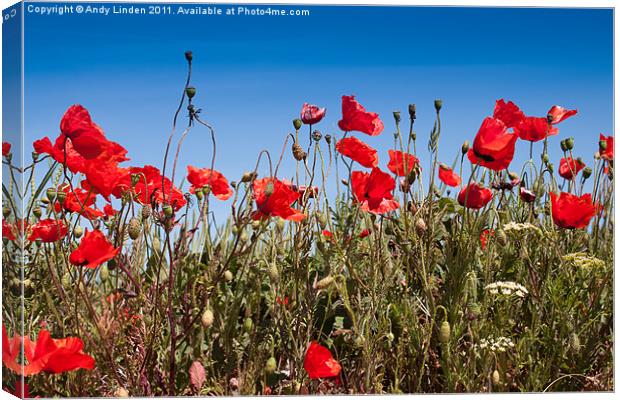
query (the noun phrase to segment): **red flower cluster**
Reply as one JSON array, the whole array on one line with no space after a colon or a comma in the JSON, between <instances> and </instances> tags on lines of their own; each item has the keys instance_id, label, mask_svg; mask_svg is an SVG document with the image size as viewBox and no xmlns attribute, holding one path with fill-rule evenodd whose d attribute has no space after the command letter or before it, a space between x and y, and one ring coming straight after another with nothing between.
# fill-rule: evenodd
<instances>
[{"instance_id":1,"label":"red flower cluster","mask_svg":"<svg viewBox=\"0 0 620 400\"><path fill-rule=\"evenodd\" d=\"M363 106L355 100L355 96L342 96L342 111L343 117L338 123L340 129L346 132L353 131L357 131L365 133L371 136L377 136L383 131L384 126L377 113L367 112Z\"/></svg>"},{"instance_id":2,"label":"red flower cluster","mask_svg":"<svg viewBox=\"0 0 620 400\"><path fill-rule=\"evenodd\" d=\"M114 258L118 254L121 249L120 247L116 248L109 242L101 231L97 230L90 232L87 229L85 235L82 239L77 249L70 254L69 260L72 264L89 268L95 268L104 263Z\"/></svg>"},{"instance_id":3,"label":"red flower cluster","mask_svg":"<svg viewBox=\"0 0 620 400\"><path fill-rule=\"evenodd\" d=\"M495 232L491 229L485 229L481 232L480 236L480 240L481 250L485 250L487 243L490 238L494 236Z\"/></svg>"},{"instance_id":4,"label":"red flower cluster","mask_svg":"<svg viewBox=\"0 0 620 400\"><path fill-rule=\"evenodd\" d=\"M60 212L62 208L67 211L79 214L91 220L98 218L104 215L103 212L92 207L95 205L96 199L96 195L88 192L80 188L75 188L72 192L70 185L66 184L61 186L58 190L64 192L66 195L65 199L62 205L57 201L54 203L55 211Z\"/></svg>"},{"instance_id":5,"label":"red flower cluster","mask_svg":"<svg viewBox=\"0 0 620 400\"><path fill-rule=\"evenodd\" d=\"M330 351L325 347L313 340L307 350L304 361L304 367L310 379L317 379L337 377L341 371L341 365L333 357Z\"/></svg>"},{"instance_id":6,"label":"red flower cluster","mask_svg":"<svg viewBox=\"0 0 620 400\"><path fill-rule=\"evenodd\" d=\"M39 221L31 227L31 232L27 239L30 241L34 241L38 239L45 243L55 242L65 237L68 233L68 229L64 223L64 222L51 219L44 219Z\"/></svg>"},{"instance_id":7,"label":"red flower cluster","mask_svg":"<svg viewBox=\"0 0 620 400\"><path fill-rule=\"evenodd\" d=\"M455 187L459 186L461 182L461 177L457 174L450 168L446 165L442 163L439 167L438 176L441 181L448 186Z\"/></svg>"},{"instance_id":8,"label":"red flower cluster","mask_svg":"<svg viewBox=\"0 0 620 400\"><path fill-rule=\"evenodd\" d=\"M551 194L551 205L552 217L555 224L560 227L570 229L583 228L587 227L591 220L600 209L599 205L593 203L591 194L586 194L579 196L564 192L560 192L559 196L552 192Z\"/></svg>"},{"instance_id":9,"label":"red flower cluster","mask_svg":"<svg viewBox=\"0 0 620 400\"><path fill-rule=\"evenodd\" d=\"M390 160L387 166L390 171L398 176L407 176L413 169L419 165L419 160L414 156L410 154L395 150L388 150Z\"/></svg>"},{"instance_id":10,"label":"red flower cluster","mask_svg":"<svg viewBox=\"0 0 620 400\"><path fill-rule=\"evenodd\" d=\"M487 205L491 200L493 196L492 191L473 181L471 184L462 188L458 196L458 200L459 204L468 208L475 209L479 209Z\"/></svg>"},{"instance_id":11,"label":"red flower cluster","mask_svg":"<svg viewBox=\"0 0 620 400\"><path fill-rule=\"evenodd\" d=\"M586 166L581 159L574 159L572 157L564 158L560 159L559 175L565 179L570 180L574 177Z\"/></svg>"},{"instance_id":12,"label":"red flower cluster","mask_svg":"<svg viewBox=\"0 0 620 400\"><path fill-rule=\"evenodd\" d=\"M13 229L13 226L4 219L2 219L2 237L12 241L16 239Z\"/></svg>"},{"instance_id":13,"label":"red flower cluster","mask_svg":"<svg viewBox=\"0 0 620 400\"><path fill-rule=\"evenodd\" d=\"M83 353L83 341L76 337L70 337L63 339L52 339L50 333L46 330L40 331L36 342L32 342L28 337L13 336L10 340L3 324L2 341L2 356L3 362L6 367L23 376L29 376L43 372L56 374L82 368L92 370L96 361L88 355ZM21 365L15 359L20 355L20 348L23 343L24 358L28 361L28 365Z\"/></svg>"},{"instance_id":14,"label":"red flower cluster","mask_svg":"<svg viewBox=\"0 0 620 400\"><path fill-rule=\"evenodd\" d=\"M379 161L377 151L362 141L354 137L347 137L339 141L336 145L336 150L345 156L349 157L363 166L369 168L377 167Z\"/></svg>"},{"instance_id":15,"label":"red flower cluster","mask_svg":"<svg viewBox=\"0 0 620 400\"><path fill-rule=\"evenodd\" d=\"M383 214L395 210L399 207L399 203L393 199L392 191L395 189L395 181L390 175L382 171L378 168L373 168L370 174L365 172L357 171L352 172L351 177L352 190L356 199L361 205L362 210L376 214Z\"/></svg>"},{"instance_id":16,"label":"red flower cluster","mask_svg":"<svg viewBox=\"0 0 620 400\"><path fill-rule=\"evenodd\" d=\"M196 190L208 186L210 189L210 193L213 193L215 197L221 200L226 200L231 197L233 192L226 178L220 172L206 168L207 169L201 169L191 166L187 167L188 172L187 179L192 185L190 189L190 193L195 193Z\"/></svg>"},{"instance_id":17,"label":"red flower cluster","mask_svg":"<svg viewBox=\"0 0 620 400\"><path fill-rule=\"evenodd\" d=\"M143 167L130 167L128 172L120 180L114 189L113 193L115 197L120 198L127 193L132 193L135 199L141 204L170 204L176 212L187 204L182 192L173 185L170 179L162 177L159 169L153 166L147 165ZM132 189L132 174L138 177L137 182Z\"/></svg>"},{"instance_id":18,"label":"red flower cluster","mask_svg":"<svg viewBox=\"0 0 620 400\"><path fill-rule=\"evenodd\" d=\"M307 104L309 103L304 103L302 108L301 115L301 119L304 124L310 125L315 124L321 121L326 113L326 108L321 108L315 105Z\"/></svg>"},{"instance_id":19,"label":"red flower cluster","mask_svg":"<svg viewBox=\"0 0 620 400\"><path fill-rule=\"evenodd\" d=\"M292 189L289 185L276 178L264 178L253 181L253 197L257 205L257 209L253 215L253 219L257 220L277 216L287 220L298 222L304 219L306 215L290 206L299 199L300 194Z\"/></svg>"}]
</instances>

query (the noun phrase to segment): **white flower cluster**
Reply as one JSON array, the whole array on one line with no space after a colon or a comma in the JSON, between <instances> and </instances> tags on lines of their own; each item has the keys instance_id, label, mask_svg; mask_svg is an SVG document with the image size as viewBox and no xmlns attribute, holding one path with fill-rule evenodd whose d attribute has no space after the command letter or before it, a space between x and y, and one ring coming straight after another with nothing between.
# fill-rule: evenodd
<instances>
[{"instance_id":1,"label":"white flower cluster","mask_svg":"<svg viewBox=\"0 0 620 400\"><path fill-rule=\"evenodd\" d=\"M573 265L580 268L587 269L596 269L605 267L605 262L595 257L589 255L585 253L580 252L578 253L573 253L563 256L564 261Z\"/></svg>"},{"instance_id":2,"label":"white flower cluster","mask_svg":"<svg viewBox=\"0 0 620 400\"><path fill-rule=\"evenodd\" d=\"M507 296L514 295L520 298L524 298L528 294L528 290L523 286L519 284L514 282L509 282L499 281L490 284L485 287L485 290L494 295L500 294Z\"/></svg>"},{"instance_id":3,"label":"white flower cluster","mask_svg":"<svg viewBox=\"0 0 620 400\"><path fill-rule=\"evenodd\" d=\"M516 347L512 339L505 337L499 337L497 338L489 337L481 339L480 344L477 346L481 349L488 349L493 352L500 353L506 352L507 350Z\"/></svg>"},{"instance_id":4,"label":"white flower cluster","mask_svg":"<svg viewBox=\"0 0 620 400\"><path fill-rule=\"evenodd\" d=\"M537 235L542 235L540 228L530 223L521 223L509 222L503 226L503 230L507 233L511 233L512 232L516 234L521 232L525 233L530 232L534 233Z\"/></svg>"}]
</instances>

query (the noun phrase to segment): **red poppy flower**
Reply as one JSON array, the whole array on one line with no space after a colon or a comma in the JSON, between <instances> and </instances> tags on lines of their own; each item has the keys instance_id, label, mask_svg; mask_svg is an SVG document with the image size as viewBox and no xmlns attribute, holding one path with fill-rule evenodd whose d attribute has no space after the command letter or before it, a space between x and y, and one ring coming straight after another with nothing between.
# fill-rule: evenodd
<instances>
[{"instance_id":1,"label":"red poppy flower","mask_svg":"<svg viewBox=\"0 0 620 400\"><path fill-rule=\"evenodd\" d=\"M585 163L579 159L574 160L571 156L567 158L562 158L560 162L559 171L560 176L566 179L571 180L575 176L585 167Z\"/></svg>"},{"instance_id":2,"label":"red poppy flower","mask_svg":"<svg viewBox=\"0 0 620 400\"><path fill-rule=\"evenodd\" d=\"M97 158L109 146L110 142L106 139L102 129L92 121L90 115L86 109L80 105L73 105L64 114L60 124L60 128L63 135L71 139L73 146L78 153L87 159Z\"/></svg>"},{"instance_id":3,"label":"red poppy flower","mask_svg":"<svg viewBox=\"0 0 620 400\"><path fill-rule=\"evenodd\" d=\"M90 220L103 216L103 212L92 207L96 201L96 195L90 191L90 193L80 188L76 188L72 191L69 185L67 184L59 188L59 190L67 194L62 207L58 201L54 202L55 211L60 212L61 208L70 212L79 214Z\"/></svg>"},{"instance_id":4,"label":"red poppy flower","mask_svg":"<svg viewBox=\"0 0 620 400\"><path fill-rule=\"evenodd\" d=\"M82 368L87 369L93 369L95 361L92 357L83 353L83 344L82 340L76 337L70 337L63 339L52 339L50 333L44 329L39 332L36 343L31 341L28 337L15 336L10 340L6 334L6 330L3 324L3 363L10 369L21 375L26 376L37 374L43 371L56 374ZM23 342L24 355L29 364L22 366L14 360L19 355L20 349L20 344Z\"/></svg>"},{"instance_id":5,"label":"red poppy flower","mask_svg":"<svg viewBox=\"0 0 620 400\"><path fill-rule=\"evenodd\" d=\"M496 100L495 110L494 108L493 118L500 120L504 123L507 128L513 128L517 126L525 116L525 115L516 104L511 101L505 102L504 99Z\"/></svg>"},{"instance_id":6,"label":"red poppy flower","mask_svg":"<svg viewBox=\"0 0 620 400\"><path fill-rule=\"evenodd\" d=\"M566 192L561 192L558 197L553 191L551 194L551 205L552 217L556 225L562 228L574 229L587 227L591 219L598 211L600 207L593 203L591 194L585 194L580 197Z\"/></svg>"},{"instance_id":7,"label":"red poppy flower","mask_svg":"<svg viewBox=\"0 0 620 400\"><path fill-rule=\"evenodd\" d=\"M111 217L115 216L118 212L118 210L115 210L110 204L106 204L103 209L104 213L106 216Z\"/></svg>"},{"instance_id":8,"label":"red poppy flower","mask_svg":"<svg viewBox=\"0 0 620 400\"><path fill-rule=\"evenodd\" d=\"M4 219L2 219L2 237L12 241L16 239L15 235L13 231L13 226Z\"/></svg>"},{"instance_id":9,"label":"red poppy flower","mask_svg":"<svg viewBox=\"0 0 620 400\"><path fill-rule=\"evenodd\" d=\"M577 109L571 110L565 109L565 108L557 105L553 105L548 112L548 116L551 116L551 124L557 124L568 118L577 114Z\"/></svg>"},{"instance_id":10,"label":"red poppy flower","mask_svg":"<svg viewBox=\"0 0 620 400\"><path fill-rule=\"evenodd\" d=\"M467 154L470 161L474 164L479 164L492 170L499 171L507 168L514 156L515 146L518 135L508 133L506 126L501 120L487 117L483 122L474 140L472 147Z\"/></svg>"},{"instance_id":11,"label":"red poppy flower","mask_svg":"<svg viewBox=\"0 0 620 400\"><path fill-rule=\"evenodd\" d=\"M337 377L341 371L341 365L333 357L330 351L325 347L319 344L315 341L312 341L306 353L304 361L304 367L310 379L316 379Z\"/></svg>"},{"instance_id":12,"label":"red poppy flower","mask_svg":"<svg viewBox=\"0 0 620 400\"><path fill-rule=\"evenodd\" d=\"M531 191L527 189L524 188L526 187L520 187L520 191L519 193L521 200L527 203L532 203L536 198L536 194Z\"/></svg>"},{"instance_id":13,"label":"red poppy flower","mask_svg":"<svg viewBox=\"0 0 620 400\"><path fill-rule=\"evenodd\" d=\"M494 236L494 230L484 229L480 235L480 240L481 248L483 251L486 247L487 243L490 238Z\"/></svg>"},{"instance_id":14,"label":"red poppy flower","mask_svg":"<svg viewBox=\"0 0 620 400\"><path fill-rule=\"evenodd\" d=\"M264 178L253 181L253 197L257 205L257 209L253 215L253 219L257 220L269 217L278 216L284 219L299 222L307 216L291 206L301 195L295 191L288 185L276 178Z\"/></svg>"},{"instance_id":15,"label":"red poppy flower","mask_svg":"<svg viewBox=\"0 0 620 400\"><path fill-rule=\"evenodd\" d=\"M326 113L326 108L321 108L315 105L307 104L309 103L304 103L302 108L301 115L301 119L304 124L310 125L315 124L321 121L324 117Z\"/></svg>"},{"instance_id":16,"label":"red poppy flower","mask_svg":"<svg viewBox=\"0 0 620 400\"><path fill-rule=\"evenodd\" d=\"M11 144L7 142L2 142L2 156L6 157L7 156L10 154L11 148Z\"/></svg>"},{"instance_id":17,"label":"red poppy flower","mask_svg":"<svg viewBox=\"0 0 620 400\"><path fill-rule=\"evenodd\" d=\"M77 249L70 254L69 261L73 264L79 266L84 266L88 268L95 268L104 263L114 258L120 252L120 247L116 248L109 242L101 231L97 230L89 232L87 228L85 235L82 239Z\"/></svg>"},{"instance_id":18,"label":"red poppy flower","mask_svg":"<svg viewBox=\"0 0 620 400\"><path fill-rule=\"evenodd\" d=\"M438 172L439 179L448 186L455 187L459 186L461 182L461 177L445 164L440 164Z\"/></svg>"},{"instance_id":19,"label":"red poppy flower","mask_svg":"<svg viewBox=\"0 0 620 400\"><path fill-rule=\"evenodd\" d=\"M327 230L323 230L322 233L323 236L329 239L332 239L333 237L333 235L331 231Z\"/></svg>"},{"instance_id":20,"label":"red poppy flower","mask_svg":"<svg viewBox=\"0 0 620 400\"><path fill-rule=\"evenodd\" d=\"M39 221L32 226L32 231L28 238L29 241L34 241L38 239L46 243L58 241L66 236L68 232L67 228L63 222L52 219L45 219Z\"/></svg>"},{"instance_id":21,"label":"red poppy flower","mask_svg":"<svg viewBox=\"0 0 620 400\"><path fill-rule=\"evenodd\" d=\"M387 166L390 171L398 176L406 176L419 164L419 160L414 156L410 154L399 151L393 150L388 150L390 160Z\"/></svg>"},{"instance_id":22,"label":"red poppy flower","mask_svg":"<svg viewBox=\"0 0 620 400\"><path fill-rule=\"evenodd\" d=\"M187 179L193 185L189 188L191 193L195 193L196 189L200 189L206 186L210 186L210 193L214 193L215 197L221 200L226 200L231 197L233 192L226 178L220 172L206 168L207 169L201 169L191 166L187 167L188 172Z\"/></svg>"},{"instance_id":23,"label":"red poppy flower","mask_svg":"<svg viewBox=\"0 0 620 400\"><path fill-rule=\"evenodd\" d=\"M359 237L361 239L366 237L370 235L370 231L369 229L365 229L360 232Z\"/></svg>"},{"instance_id":24,"label":"red poppy flower","mask_svg":"<svg viewBox=\"0 0 620 400\"><path fill-rule=\"evenodd\" d=\"M541 117L537 117L527 116L515 128L515 133L523 140L535 142L546 139L544 137L556 135L559 132L558 129L549 125L547 118Z\"/></svg>"},{"instance_id":25,"label":"red poppy flower","mask_svg":"<svg viewBox=\"0 0 620 400\"><path fill-rule=\"evenodd\" d=\"M606 143L606 148L603 150L600 149L599 152L602 159L610 161L614 159L614 137L612 136L605 136L602 134L600 134L600 141L605 141Z\"/></svg>"},{"instance_id":26,"label":"red poppy flower","mask_svg":"<svg viewBox=\"0 0 620 400\"><path fill-rule=\"evenodd\" d=\"M336 145L336 150L342 154L356 161L363 166L369 168L377 167L379 161L377 151L362 141L354 137L347 137L339 141Z\"/></svg>"},{"instance_id":27,"label":"red poppy flower","mask_svg":"<svg viewBox=\"0 0 620 400\"><path fill-rule=\"evenodd\" d=\"M467 186L463 187L458 196L458 200L459 204L468 208L475 209L479 209L487 205L491 201L493 194L491 190L475 182L473 182Z\"/></svg>"},{"instance_id":28,"label":"red poppy flower","mask_svg":"<svg viewBox=\"0 0 620 400\"><path fill-rule=\"evenodd\" d=\"M161 204L165 203L171 205L176 212L186 205L186 201L181 191L175 187L168 178L163 178L159 170L155 167L147 165L143 167L130 167L126 173L120 179L113 191L115 197L120 198L126 193L131 192L131 176L135 175L139 176L137 182L133 189L134 198L141 204Z\"/></svg>"},{"instance_id":29,"label":"red poppy flower","mask_svg":"<svg viewBox=\"0 0 620 400\"><path fill-rule=\"evenodd\" d=\"M372 136L377 136L383 131L384 126L377 113L370 112L366 112L365 108L355 100L355 96L342 96L342 111L343 117L338 123L340 129L346 132L353 131L359 131Z\"/></svg>"},{"instance_id":30,"label":"red poppy flower","mask_svg":"<svg viewBox=\"0 0 620 400\"><path fill-rule=\"evenodd\" d=\"M289 302L289 298L290 297L286 296L283 298L279 297L281 296L276 296L275 299L276 303L283 306L288 306Z\"/></svg>"},{"instance_id":31,"label":"red poppy flower","mask_svg":"<svg viewBox=\"0 0 620 400\"><path fill-rule=\"evenodd\" d=\"M376 214L383 214L395 210L399 207L399 203L393 199L392 191L395 189L395 181L390 175L377 168L373 168L370 174L365 172L357 171L352 172L351 177L352 190L356 200L360 203L362 210Z\"/></svg>"}]
</instances>

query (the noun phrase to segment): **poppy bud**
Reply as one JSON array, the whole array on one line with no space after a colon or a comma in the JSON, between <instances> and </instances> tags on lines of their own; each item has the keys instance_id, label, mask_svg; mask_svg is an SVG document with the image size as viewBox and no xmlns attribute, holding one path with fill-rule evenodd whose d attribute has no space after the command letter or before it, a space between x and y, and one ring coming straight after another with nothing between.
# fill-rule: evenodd
<instances>
[{"instance_id":1,"label":"poppy bud","mask_svg":"<svg viewBox=\"0 0 620 400\"><path fill-rule=\"evenodd\" d=\"M589 178L590 177L592 173L592 169L589 167L585 167L582 173L582 178L583 176L584 180Z\"/></svg>"},{"instance_id":2,"label":"poppy bud","mask_svg":"<svg viewBox=\"0 0 620 400\"><path fill-rule=\"evenodd\" d=\"M73 234L75 238L79 238L83 235L84 229L80 226L76 226L73 231Z\"/></svg>"},{"instance_id":3,"label":"poppy bud","mask_svg":"<svg viewBox=\"0 0 620 400\"><path fill-rule=\"evenodd\" d=\"M318 142L322 139L322 135L320 131L316 130L315 130L312 135L313 139L317 142Z\"/></svg>"},{"instance_id":4,"label":"poppy bud","mask_svg":"<svg viewBox=\"0 0 620 400\"><path fill-rule=\"evenodd\" d=\"M519 175L516 173L511 171L511 172L508 173L509 178L513 181L519 181Z\"/></svg>"},{"instance_id":5,"label":"poppy bud","mask_svg":"<svg viewBox=\"0 0 620 400\"><path fill-rule=\"evenodd\" d=\"M9 207L3 207L3 215L5 218L9 216L11 213L11 211Z\"/></svg>"},{"instance_id":6,"label":"poppy bud","mask_svg":"<svg viewBox=\"0 0 620 400\"><path fill-rule=\"evenodd\" d=\"M232 281L234 277L232 272L230 270L226 270L224 273L224 278L226 282L230 282Z\"/></svg>"},{"instance_id":7,"label":"poppy bud","mask_svg":"<svg viewBox=\"0 0 620 400\"><path fill-rule=\"evenodd\" d=\"M146 205L142 207L141 212L142 219L145 220L149 218L151 214L152 210L151 206L150 205Z\"/></svg>"},{"instance_id":8,"label":"poppy bud","mask_svg":"<svg viewBox=\"0 0 620 400\"><path fill-rule=\"evenodd\" d=\"M294 143L292 146L292 151L294 158L298 161L304 160L306 157L306 153L303 149L298 143Z\"/></svg>"},{"instance_id":9,"label":"poppy bud","mask_svg":"<svg viewBox=\"0 0 620 400\"><path fill-rule=\"evenodd\" d=\"M56 194L58 202L61 205L63 205L65 201L66 197L66 192L62 191L60 191Z\"/></svg>"},{"instance_id":10,"label":"poppy bud","mask_svg":"<svg viewBox=\"0 0 620 400\"><path fill-rule=\"evenodd\" d=\"M439 341L444 344L448 343L450 339L451 330L449 322L446 320L447 321L443 321L440 327L439 336Z\"/></svg>"},{"instance_id":11,"label":"poppy bud","mask_svg":"<svg viewBox=\"0 0 620 400\"><path fill-rule=\"evenodd\" d=\"M496 386L500 384L500 375L498 371L499 370L494 370L492 374L492 384Z\"/></svg>"},{"instance_id":12,"label":"poppy bud","mask_svg":"<svg viewBox=\"0 0 620 400\"><path fill-rule=\"evenodd\" d=\"M567 141L568 140L564 139L560 142L561 149L564 153L565 152L568 150Z\"/></svg>"},{"instance_id":13,"label":"poppy bud","mask_svg":"<svg viewBox=\"0 0 620 400\"><path fill-rule=\"evenodd\" d=\"M574 147L574 138L572 137L568 137L570 138L566 139L566 146L568 150L572 150Z\"/></svg>"},{"instance_id":14,"label":"poppy bud","mask_svg":"<svg viewBox=\"0 0 620 400\"><path fill-rule=\"evenodd\" d=\"M607 141L605 140L600 140L599 143L599 148L601 152L605 151L607 148Z\"/></svg>"},{"instance_id":15,"label":"poppy bud","mask_svg":"<svg viewBox=\"0 0 620 400\"><path fill-rule=\"evenodd\" d=\"M253 327L253 320L249 317L247 317L244 321L243 327L246 332L251 332L251 331Z\"/></svg>"},{"instance_id":16,"label":"poppy bud","mask_svg":"<svg viewBox=\"0 0 620 400\"><path fill-rule=\"evenodd\" d=\"M315 289L317 290L321 290L326 289L334 282L334 278L332 276L328 276L318 281L315 285Z\"/></svg>"},{"instance_id":17,"label":"poppy bud","mask_svg":"<svg viewBox=\"0 0 620 400\"><path fill-rule=\"evenodd\" d=\"M548 164L549 158L549 157L547 153L543 153L541 157L542 162L546 164L547 162Z\"/></svg>"},{"instance_id":18,"label":"poppy bud","mask_svg":"<svg viewBox=\"0 0 620 400\"><path fill-rule=\"evenodd\" d=\"M401 120L401 116L400 111L394 111L393 114L394 119L396 124L398 125L399 124Z\"/></svg>"},{"instance_id":19,"label":"poppy bud","mask_svg":"<svg viewBox=\"0 0 620 400\"><path fill-rule=\"evenodd\" d=\"M279 276L279 272L276 264L274 263L270 263L267 271L269 276L271 280L277 280Z\"/></svg>"},{"instance_id":20,"label":"poppy bud","mask_svg":"<svg viewBox=\"0 0 620 400\"><path fill-rule=\"evenodd\" d=\"M106 282L109 278L109 268L105 264L100 268L99 272L100 278L102 282Z\"/></svg>"},{"instance_id":21,"label":"poppy bud","mask_svg":"<svg viewBox=\"0 0 620 400\"><path fill-rule=\"evenodd\" d=\"M268 375L276 371L277 365L276 359L274 357L270 357L267 361L265 365L265 371Z\"/></svg>"},{"instance_id":22,"label":"poppy bud","mask_svg":"<svg viewBox=\"0 0 620 400\"><path fill-rule=\"evenodd\" d=\"M185 53L185 57L188 62L191 62L193 59L193 52L191 51L186 51Z\"/></svg>"},{"instance_id":23,"label":"poppy bud","mask_svg":"<svg viewBox=\"0 0 620 400\"><path fill-rule=\"evenodd\" d=\"M553 173L554 171L554 164L552 163L547 163L547 168L549 171L549 172Z\"/></svg>"},{"instance_id":24,"label":"poppy bud","mask_svg":"<svg viewBox=\"0 0 620 400\"><path fill-rule=\"evenodd\" d=\"M195 96L196 92L196 91L195 87L187 87L185 92L188 98L191 99Z\"/></svg>"},{"instance_id":25,"label":"poppy bud","mask_svg":"<svg viewBox=\"0 0 620 400\"><path fill-rule=\"evenodd\" d=\"M208 328L212 326L214 321L214 316L213 311L207 308L208 309L205 309L201 317L201 323L204 328Z\"/></svg>"},{"instance_id":26,"label":"poppy bud","mask_svg":"<svg viewBox=\"0 0 620 400\"><path fill-rule=\"evenodd\" d=\"M417 233L419 236L423 236L427 229L427 226L425 222L422 218L418 218L415 224L415 228Z\"/></svg>"},{"instance_id":27,"label":"poppy bud","mask_svg":"<svg viewBox=\"0 0 620 400\"><path fill-rule=\"evenodd\" d=\"M33 161L37 161L39 156L39 154L38 153L33 151L31 154L32 158Z\"/></svg>"},{"instance_id":28,"label":"poppy bud","mask_svg":"<svg viewBox=\"0 0 620 400\"><path fill-rule=\"evenodd\" d=\"M330 134L326 134L325 137L325 141L328 143L326 144L331 144L331 142L332 136Z\"/></svg>"},{"instance_id":29,"label":"poppy bud","mask_svg":"<svg viewBox=\"0 0 620 400\"><path fill-rule=\"evenodd\" d=\"M37 206L33 208L33 214L36 218L40 218L42 214L42 212L41 207Z\"/></svg>"},{"instance_id":30,"label":"poppy bud","mask_svg":"<svg viewBox=\"0 0 620 400\"><path fill-rule=\"evenodd\" d=\"M436 99L434 102L434 106L437 112L439 112L442 107L443 101L439 99Z\"/></svg>"},{"instance_id":31,"label":"poppy bud","mask_svg":"<svg viewBox=\"0 0 620 400\"><path fill-rule=\"evenodd\" d=\"M410 139L413 141L415 141L417 137L417 135L413 130L410 135Z\"/></svg>"},{"instance_id":32,"label":"poppy bud","mask_svg":"<svg viewBox=\"0 0 620 400\"><path fill-rule=\"evenodd\" d=\"M416 105L414 104L409 104L408 109L409 114L410 118L412 121L416 119Z\"/></svg>"},{"instance_id":33,"label":"poppy bud","mask_svg":"<svg viewBox=\"0 0 620 400\"><path fill-rule=\"evenodd\" d=\"M349 184L348 180L343 178L342 180L341 178L341 183L346 186L350 185Z\"/></svg>"},{"instance_id":34,"label":"poppy bud","mask_svg":"<svg viewBox=\"0 0 620 400\"><path fill-rule=\"evenodd\" d=\"M163 206L164 215L169 218L170 217L173 215L173 209L170 205L166 204L168 205Z\"/></svg>"},{"instance_id":35,"label":"poppy bud","mask_svg":"<svg viewBox=\"0 0 620 400\"><path fill-rule=\"evenodd\" d=\"M301 119L294 119L293 122L294 129L297 131L298 130L301 128L302 124L303 123Z\"/></svg>"},{"instance_id":36,"label":"poppy bud","mask_svg":"<svg viewBox=\"0 0 620 400\"><path fill-rule=\"evenodd\" d=\"M136 240L139 236L141 232L141 228L142 228L140 221L136 218L131 218L128 224L128 232L129 236L132 240Z\"/></svg>"},{"instance_id":37,"label":"poppy bud","mask_svg":"<svg viewBox=\"0 0 620 400\"><path fill-rule=\"evenodd\" d=\"M461 150L463 155L465 155L468 151L470 147L470 143L467 139L463 144Z\"/></svg>"},{"instance_id":38,"label":"poppy bud","mask_svg":"<svg viewBox=\"0 0 620 400\"><path fill-rule=\"evenodd\" d=\"M242 175L241 182L246 183L253 181L256 177L256 173L254 172L246 172Z\"/></svg>"},{"instance_id":39,"label":"poppy bud","mask_svg":"<svg viewBox=\"0 0 620 400\"><path fill-rule=\"evenodd\" d=\"M134 187L139 183L140 179L140 174L131 174L131 186Z\"/></svg>"},{"instance_id":40,"label":"poppy bud","mask_svg":"<svg viewBox=\"0 0 620 400\"><path fill-rule=\"evenodd\" d=\"M49 201L52 202L55 200L57 193L56 189L52 188L48 188L46 192L46 196Z\"/></svg>"}]
</instances>

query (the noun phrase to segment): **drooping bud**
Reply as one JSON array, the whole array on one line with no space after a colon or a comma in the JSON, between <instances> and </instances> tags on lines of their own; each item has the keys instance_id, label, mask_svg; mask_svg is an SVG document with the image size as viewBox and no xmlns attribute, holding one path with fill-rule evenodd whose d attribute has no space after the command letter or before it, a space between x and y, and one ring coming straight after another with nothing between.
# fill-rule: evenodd
<instances>
[{"instance_id":1,"label":"drooping bud","mask_svg":"<svg viewBox=\"0 0 620 400\"><path fill-rule=\"evenodd\" d=\"M191 99L196 95L196 91L195 87L187 87L185 92L188 98Z\"/></svg>"},{"instance_id":2,"label":"drooping bud","mask_svg":"<svg viewBox=\"0 0 620 400\"><path fill-rule=\"evenodd\" d=\"M512 171L511 170L508 174L509 178L513 181L519 181L520 179L518 174Z\"/></svg>"},{"instance_id":3,"label":"drooping bud","mask_svg":"<svg viewBox=\"0 0 620 400\"><path fill-rule=\"evenodd\" d=\"M246 172L242 175L241 182L246 183L253 181L256 177L258 175L254 172Z\"/></svg>"},{"instance_id":4,"label":"drooping bud","mask_svg":"<svg viewBox=\"0 0 620 400\"><path fill-rule=\"evenodd\" d=\"M434 106L437 113L438 112L441 110L443 104L442 100L438 99L437 98L434 102Z\"/></svg>"},{"instance_id":5,"label":"drooping bud","mask_svg":"<svg viewBox=\"0 0 620 400\"><path fill-rule=\"evenodd\" d=\"M470 143L467 139L463 144L461 150L463 155L465 155L468 151L470 147Z\"/></svg>"},{"instance_id":6,"label":"drooping bud","mask_svg":"<svg viewBox=\"0 0 620 400\"><path fill-rule=\"evenodd\" d=\"M543 163L547 164L549 160L549 157L547 153L543 153L541 156L541 159Z\"/></svg>"},{"instance_id":7,"label":"drooping bud","mask_svg":"<svg viewBox=\"0 0 620 400\"><path fill-rule=\"evenodd\" d=\"M206 309L205 309L201 317L201 323L204 328L208 328L212 326L214 321L214 315L212 310L208 308Z\"/></svg>"},{"instance_id":8,"label":"drooping bud","mask_svg":"<svg viewBox=\"0 0 620 400\"><path fill-rule=\"evenodd\" d=\"M128 224L128 233L129 237L133 240L136 240L140 235L142 229L142 225L140 221L136 218L134 217L135 218L131 218Z\"/></svg>"},{"instance_id":9,"label":"drooping bud","mask_svg":"<svg viewBox=\"0 0 620 400\"><path fill-rule=\"evenodd\" d=\"M299 130L301 128L302 124L303 123L301 119L294 119L293 121L293 125L295 130Z\"/></svg>"},{"instance_id":10,"label":"drooping bud","mask_svg":"<svg viewBox=\"0 0 620 400\"><path fill-rule=\"evenodd\" d=\"M84 230L82 226L76 226L73 231L73 233L74 237L79 239L83 234Z\"/></svg>"}]
</instances>

